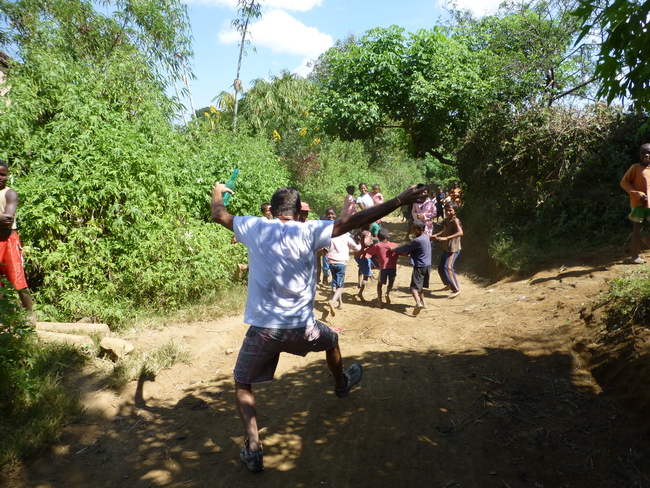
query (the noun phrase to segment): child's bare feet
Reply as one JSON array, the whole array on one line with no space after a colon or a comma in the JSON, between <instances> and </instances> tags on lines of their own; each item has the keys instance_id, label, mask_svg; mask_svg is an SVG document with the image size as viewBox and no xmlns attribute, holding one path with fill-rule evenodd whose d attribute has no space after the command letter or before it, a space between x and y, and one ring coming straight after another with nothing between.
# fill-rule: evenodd
<instances>
[{"instance_id":1,"label":"child's bare feet","mask_svg":"<svg viewBox=\"0 0 650 488\"><path fill-rule=\"evenodd\" d=\"M439 290L440 291L446 291L451 290L451 286L450 285L446 285L446 286Z\"/></svg>"},{"instance_id":2,"label":"child's bare feet","mask_svg":"<svg viewBox=\"0 0 650 488\"><path fill-rule=\"evenodd\" d=\"M335 302L330 300L328 303L331 315L334 317L336 314L334 308Z\"/></svg>"},{"instance_id":3,"label":"child's bare feet","mask_svg":"<svg viewBox=\"0 0 650 488\"><path fill-rule=\"evenodd\" d=\"M366 301L362 293L360 291L356 296L358 297L360 301L364 302Z\"/></svg>"},{"instance_id":4,"label":"child's bare feet","mask_svg":"<svg viewBox=\"0 0 650 488\"><path fill-rule=\"evenodd\" d=\"M387 294L386 293L385 300L386 298L386 303L389 304L391 303L391 300L389 295Z\"/></svg>"},{"instance_id":5,"label":"child's bare feet","mask_svg":"<svg viewBox=\"0 0 650 488\"><path fill-rule=\"evenodd\" d=\"M413 316L417 316L421 311L424 307L420 306L421 305L416 305L412 313L413 313Z\"/></svg>"}]
</instances>

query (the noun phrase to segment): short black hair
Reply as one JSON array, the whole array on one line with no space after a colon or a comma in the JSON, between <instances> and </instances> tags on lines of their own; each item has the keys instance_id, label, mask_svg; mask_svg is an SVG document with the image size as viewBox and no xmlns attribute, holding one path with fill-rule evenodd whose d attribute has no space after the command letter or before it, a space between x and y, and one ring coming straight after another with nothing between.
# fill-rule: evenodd
<instances>
[{"instance_id":1,"label":"short black hair","mask_svg":"<svg viewBox=\"0 0 650 488\"><path fill-rule=\"evenodd\" d=\"M0 166L3 166L8 169L8 165L6 161L2 160L0 160Z\"/></svg>"},{"instance_id":2,"label":"short black hair","mask_svg":"<svg viewBox=\"0 0 650 488\"><path fill-rule=\"evenodd\" d=\"M297 189L293 187L283 187L276 190L271 199L271 209L274 217L285 216L294 216L300 213L301 205L301 201L299 193Z\"/></svg>"},{"instance_id":3,"label":"short black hair","mask_svg":"<svg viewBox=\"0 0 650 488\"><path fill-rule=\"evenodd\" d=\"M355 186L351 185L350 185L346 187L346 189L347 193L351 195L353 194L355 190Z\"/></svg>"},{"instance_id":4,"label":"short black hair","mask_svg":"<svg viewBox=\"0 0 650 488\"><path fill-rule=\"evenodd\" d=\"M424 221L420 219L417 219L413 221L412 226L419 229L425 229L426 227L426 225Z\"/></svg>"},{"instance_id":5,"label":"short black hair","mask_svg":"<svg viewBox=\"0 0 650 488\"><path fill-rule=\"evenodd\" d=\"M454 209L456 211L458 210L458 206L457 202L453 201L451 201L446 203L445 207L449 207Z\"/></svg>"},{"instance_id":6,"label":"short black hair","mask_svg":"<svg viewBox=\"0 0 650 488\"><path fill-rule=\"evenodd\" d=\"M381 228L378 233L377 235L378 237L381 241L385 240L389 238L390 232L385 228Z\"/></svg>"}]
</instances>

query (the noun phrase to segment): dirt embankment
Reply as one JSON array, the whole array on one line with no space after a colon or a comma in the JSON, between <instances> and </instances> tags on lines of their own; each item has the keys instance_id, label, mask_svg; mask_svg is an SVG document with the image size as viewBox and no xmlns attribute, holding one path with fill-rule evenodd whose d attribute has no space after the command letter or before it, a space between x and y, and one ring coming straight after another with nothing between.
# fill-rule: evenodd
<instances>
[{"instance_id":1,"label":"dirt embankment","mask_svg":"<svg viewBox=\"0 0 650 488\"><path fill-rule=\"evenodd\" d=\"M647 331L617 342L605 341L596 318L585 322L592 305L609 280L629 268L620 252L609 249L570 262L550 263L529 277L493 282L461 273L461 296L450 301L442 290L434 270L426 308L417 318L412 316L413 301L408 289L410 269L406 260L400 260L396 287L391 304L378 310L372 292L365 303L354 298L356 267L349 264L343 310L332 318L325 304L330 289L321 286L317 299L317 317L340 331L341 348L347 364L360 360L366 372L360 386L344 399L335 398L323 355L282 356L274 382L255 388L267 470L259 475L249 474L237 460L243 433L233 399L232 369L245 329L241 316L215 322L191 323L127 337L139 347L151 347L173 337L182 340L193 356L191 364L179 364L150 381L135 382L119 393L103 390L89 371L81 374L80 382L87 415L64 430L58 443L5 475L4 484L17 488L92 487L225 487L242 486L297 487L322 486L342 487L413 486L454 487L650 487L650 445L642 413L647 413ZM392 221L393 241L402 242L404 235L402 223ZM627 410L632 395L636 412Z\"/></svg>"}]
</instances>

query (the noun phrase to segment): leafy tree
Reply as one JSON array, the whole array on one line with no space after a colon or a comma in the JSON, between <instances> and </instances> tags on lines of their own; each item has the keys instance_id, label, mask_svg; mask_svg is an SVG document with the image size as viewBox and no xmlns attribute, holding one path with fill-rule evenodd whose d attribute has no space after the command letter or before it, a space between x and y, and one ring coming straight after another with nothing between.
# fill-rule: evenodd
<instances>
[{"instance_id":1,"label":"leafy tree","mask_svg":"<svg viewBox=\"0 0 650 488\"><path fill-rule=\"evenodd\" d=\"M271 75L269 82L261 78L253 81L253 85L242 100L241 114L247 121L253 131L262 134L270 140L274 141L280 155L289 158L300 153L307 153L312 152L314 141L319 133L315 132L309 121L309 106L314 88L313 83L297 74L293 74L286 70L282 70L279 76Z\"/></svg>"},{"instance_id":2,"label":"leafy tree","mask_svg":"<svg viewBox=\"0 0 650 488\"><path fill-rule=\"evenodd\" d=\"M441 159L445 159L441 148L454 142L464 131L475 107L485 103L486 86L468 49L458 41L448 36L444 29L436 28L406 35L403 28L392 26L386 29L379 28L369 31L354 45L347 44L329 49L319 60L319 70L316 77L318 93L314 109L324 130L347 140L358 139L370 139L376 135L378 130L399 129L408 134L412 154L418 158L430 153Z\"/></svg>"},{"instance_id":3,"label":"leafy tree","mask_svg":"<svg viewBox=\"0 0 650 488\"><path fill-rule=\"evenodd\" d=\"M450 26L454 37L462 41L478 57L484 78L490 79L495 101L517 106L523 103L550 105L570 95L586 95L588 85L593 82L593 45L576 41L581 27L572 12L577 2L573 0L533 1L521 3L503 3L495 15L477 18L469 11L452 10Z\"/></svg>"},{"instance_id":4,"label":"leafy tree","mask_svg":"<svg viewBox=\"0 0 650 488\"><path fill-rule=\"evenodd\" d=\"M160 83L168 84L174 79L182 79L184 64L192 55L190 25L186 6L178 0L122 0L106 1L109 13L99 13L92 2L85 0L55 0L44 2L37 0L0 0L0 12L6 23L0 30L0 39L18 49L16 56L23 61L27 61L28 50L34 46L48 45L53 55L66 56L76 62L90 62L106 70L117 51L136 53Z\"/></svg>"},{"instance_id":5,"label":"leafy tree","mask_svg":"<svg viewBox=\"0 0 650 488\"><path fill-rule=\"evenodd\" d=\"M609 104L616 99L629 98L636 110L647 112L650 108L650 68L647 62L650 55L650 33L648 29L648 19L650 15L650 2L642 2L635 0L609 0L605 1L581 0L580 5L575 11L577 18L583 24L581 38L585 38L595 30L599 30L604 39L600 45L595 73L601 83L597 95L605 97Z\"/></svg>"},{"instance_id":6,"label":"leafy tree","mask_svg":"<svg viewBox=\"0 0 650 488\"><path fill-rule=\"evenodd\" d=\"M21 199L19 214L27 268L40 316L62 320L89 315L116 325L124 321L139 309L167 309L197 298L230 282L232 261L245 258L243 247L229 245L231 235L209 222L210 189L215 180L225 180L235 167L246 177L231 205L235 213L254 213L276 186L288 183L288 177L267 143L238 135L208 132L199 124L179 133L170 121L174 106L165 95L163 83L137 45L122 38L108 54L103 49L78 51L68 40L65 8L42 21L25 14L31 23L28 37L12 30L10 36L20 42L21 63L14 64L8 72L11 103L1 108L0 137L3 141L0 157L9 161ZM85 15L98 25L113 25L113 21L88 10ZM102 39L91 40L99 46L108 46L113 31L99 29Z\"/></svg>"}]
</instances>

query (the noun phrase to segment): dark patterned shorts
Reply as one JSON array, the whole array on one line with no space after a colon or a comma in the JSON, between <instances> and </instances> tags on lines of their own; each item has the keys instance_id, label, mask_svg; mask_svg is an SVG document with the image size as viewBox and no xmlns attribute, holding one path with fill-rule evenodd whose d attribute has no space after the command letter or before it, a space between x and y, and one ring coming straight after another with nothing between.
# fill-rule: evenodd
<instances>
[{"instance_id":1,"label":"dark patterned shorts","mask_svg":"<svg viewBox=\"0 0 650 488\"><path fill-rule=\"evenodd\" d=\"M410 287L411 290L416 290L419 292L421 292L423 288L429 288L430 269L430 265L425 267L413 267L411 280Z\"/></svg>"},{"instance_id":2,"label":"dark patterned shorts","mask_svg":"<svg viewBox=\"0 0 650 488\"><path fill-rule=\"evenodd\" d=\"M338 341L338 336L333 330L317 320L313 325L295 329L275 329L250 326L247 332L238 356L234 371L235 380L241 383L248 384L258 383L272 380L278 363L280 353L284 352L305 357L310 352L325 351L335 346Z\"/></svg>"}]
</instances>

